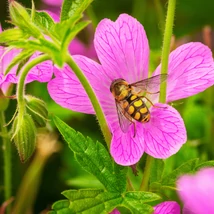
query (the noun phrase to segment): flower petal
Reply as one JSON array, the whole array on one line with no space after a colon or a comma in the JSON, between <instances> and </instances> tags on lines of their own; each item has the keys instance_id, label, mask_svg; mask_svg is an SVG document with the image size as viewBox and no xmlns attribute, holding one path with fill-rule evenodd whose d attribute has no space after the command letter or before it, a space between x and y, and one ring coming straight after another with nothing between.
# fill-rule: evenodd
<instances>
[{"instance_id":1,"label":"flower petal","mask_svg":"<svg viewBox=\"0 0 214 214\"><path fill-rule=\"evenodd\" d=\"M212 197L214 194L214 187L213 183L214 173L214 169L212 168L204 168L206 169L202 169L194 175L185 175L179 178L177 182L177 186L179 190L178 192L180 197L184 203L185 211L184 213L214 213L214 198Z\"/></svg>"},{"instance_id":2,"label":"flower petal","mask_svg":"<svg viewBox=\"0 0 214 214\"><path fill-rule=\"evenodd\" d=\"M33 82L31 81L47 82L52 78L53 72L53 63L49 60L48 60L37 65L30 70L28 74L26 79L26 83ZM3 72L3 74L10 63L12 59L20 53L20 50L16 49L12 49L12 50L5 54L2 59L1 64L1 72ZM21 71L17 77L16 73L18 66L19 65L17 65L13 67L7 75L5 75L4 82L11 83L17 83L20 75ZM31 60L39 56L39 53L37 52L29 59Z\"/></svg>"},{"instance_id":3,"label":"flower petal","mask_svg":"<svg viewBox=\"0 0 214 214\"><path fill-rule=\"evenodd\" d=\"M48 83L48 90L53 100L57 103L66 108L76 111L85 113L94 114L94 110L90 101L83 87L80 83L78 79L71 69L67 65L60 71L59 69L55 68L54 72L56 77ZM103 105L111 103L111 105L114 105L114 101L109 89L111 82L108 77L105 76L104 72L102 72L102 68L99 64L92 60L86 57L77 55L72 57L84 73L92 87L98 97L101 104Z\"/></svg>"},{"instance_id":4,"label":"flower petal","mask_svg":"<svg viewBox=\"0 0 214 214\"><path fill-rule=\"evenodd\" d=\"M123 78L127 81L131 83L144 79L148 77L148 67L149 47L147 38L143 26L134 18L126 14L121 14L115 23L110 20L106 19L102 20L97 27L95 34L95 38L94 43L97 54L100 61L107 74L113 80L119 78Z\"/></svg>"},{"instance_id":5,"label":"flower petal","mask_svg":"<svg viewBox=\"0 0 214 214\"><path fill-rule=\"evenodd\" d=\"M180 214L180 207L178 203L174 201L166 201L164 202L159 204L154 207L154 213L152 214Z\"/></svg>"},{"instance_id":6,"label":"flower petal","mask_svg":"<svg viewBox=\"0 0 214 214\"><path fill-rule=\"evenodd\" d=\"M143 154L144 152L144 142L141 131L139 131L139 125L143 125L140 123L136 123L136 134L134 130L134 125L131 125L127 133L122 132L122 131L119 124L118 117L116 112L112 112L111 118L107 116L107 120L111 123L110 125L113 135L111 143L110 152L116 163L121 165L128 166L132 165L138 162Z\"/></svg>"},{"instance_id":7,"label":"flower petal","mask_svg":"<svg viewBox=\"0 0 214 214\"><path fill-rule=\"evenodd\" d=\"M206 46L198 42L187 43L179 47L170 54L169 61L168 75L167 96L167 102L169 102L188 97L195 94L203 91L214 84L214 65L211 50ZM161 64L156 70L153 75L160 73Z\"/></svg>"},{"instance_id":8,"label":"flower petal","mask_svg":"<svg viewBox=\"0 0 214 214\"><path fill-rule=\"evenodd\" d=\"M172 107L168 105L159 103L155 105L162 108L152 107L151 112L151 120L147 123L143 124L142 129L142 135L144 139L145 143L145 152L150 155L156 158L167 158L172 155L175 154L186 141L187 139L186 131L183 120L178 112Z\"/></svg>"}]
</instances>

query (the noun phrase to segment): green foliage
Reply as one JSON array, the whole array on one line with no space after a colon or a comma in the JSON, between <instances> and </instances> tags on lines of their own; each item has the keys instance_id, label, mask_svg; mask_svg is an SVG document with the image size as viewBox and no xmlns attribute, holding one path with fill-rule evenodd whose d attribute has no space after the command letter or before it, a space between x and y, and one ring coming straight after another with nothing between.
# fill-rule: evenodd
<instances>
[{"instance_id":1,"label":"green foliage","mask_svg":"<svg viewBox=\"0 0 214 214\"><path fill-rule=\"evenodd\" d=\"M60 16L61 22L66 20L75 15L76 14L82 14L86 9L92 2L94 0L64 0L61 13L61 18Z\"/></svg>"},{"instance_id":2,"label":"green foliage","mask_svg":"<svg viewBox=\"0 0 214 214\"><path fill-rule=\"evenodd\" d=\"M30 36L24 32L20 29L16 28L10 28L12 29L8 29L0 33L0 42L1 44L8 43L13 42L11 41L16 41L20 39L27 38Z\"/></svg>"},{"instance_id":3,"label":"green foliage","mask_svg":"<svg viewBox=\"0 0 214 214\"><path fill-rule=\"evenodd\" d=\"M164 176L163 177L161 180L161 185L164 186L170 187L174 188L175 186L176 181L178 177L186 173L189 173L194 172L198 162L198 158L194 159L188 161L184 163L180 166L174 170L169 174Z\"/></svg>"},{"instance_id":4,"label":"green foliage","mask_svg":"<svg viewBox=\"0 0 214 214\"><path fill-rule=\"evenodd\" d=\"M81 133L77 132L70 127L58 118L54 117L53 119L57 127L72 151L74 152L76 159L85 170L97 177L97 178L104 186L106 190L69 190L62 193L69 200L69 204L65 200L56 202L53 206L54 211L53 213L101 213L108 213L118 206L122 205L128 208L133 213L149 213L153 210L151 206L144 204L161 198L158 195L147 192L126 192L126 169L123 167L116 164L112 159L106 149L101 143L92 141L89 137L85 138Z\"/></svg>"},{"instance_id":5,"label":"green foliage","mask_svg":"<svg viewBox=\"0 0 214 214\"><path fill-rule=\"evenodd\" d=\"M76 159L85 170L92 174L96 176L99 181L103 184L106 189L111 192L119 192L121 193L125 191L126 187L126 168L120 166L115 163L110 156L106 149L101 143L98 142L94 143L90 137L85 138L81 133L77 132L62 121L58 117L53 117L54 121L58 129L68 144L70 149L74 152Z\"/></svg>"},{"instance_id":6,"label":"green foliage","mask_svg":"<svg viewBox=\"0 0 214 214\"><path fill-rule=\"evenodd\" d=\"M51 31L52 33L55 25L55 23L53 19L47 12L41 11L35 11L33 17L32 16L32 21L44 34L51 35ZM27 11L30 15L32 13L33 9L31 10L32 9L27 9Z\"/></svg>"},{"instance_id":7,"label":"green foliage","mask_svg":"<svg viewBox=\"0 0 214 214\"><path fill-rule=\"evenodd\" d=\"M194 169L197 171L201 169L201 168L214 167L214 160L210 160L212 161L208 161L198 164L196 168Z\"/></svg>"},{"instance_id":8,"label":"green foliage","mask_svg":"<svg viewBox=\"0 0 214 214\"><path fill-rule=\"evenodd\" d=\"M154 201L160 199L160 197L154 193L142 192L128 192L123 195L119 193L106 192L101 189L86 189L82 190L68 190L61 193L69 200L62 200L55 203L52 207L55 210L49 213L56 214L62 214L67 213L71 214L80 213L88 214L95 213L106 214L110 212L118 206L124 206L128 208L133 214L143 213L147 214L148 213L152 213L153 209L152 207L143 203Z\"/></svg>"}]
</instances>

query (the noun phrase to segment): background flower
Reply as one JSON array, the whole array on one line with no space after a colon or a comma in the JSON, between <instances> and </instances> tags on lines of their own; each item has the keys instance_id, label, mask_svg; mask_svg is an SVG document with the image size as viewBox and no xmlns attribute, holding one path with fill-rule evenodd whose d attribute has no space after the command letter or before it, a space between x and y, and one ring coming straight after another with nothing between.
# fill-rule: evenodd
<instances>
[{"instance_id":1,"label":"background flower","mask_svg":"<svg viewBox=\"0 0 214 214\"><path fill-rule=\"evenodd\" d=\"M178 203L174 201L167 201L163 202L159 204L154 207L154 213L152 214L180 214L180 207Z\"/></svg>"},{"instance_id":2,"label":"background flower","mask_svg":"<svg viewBox=\"0 0 214 214\"><path fill-rule=\"evenodd\" d=\"M210 213L214 213L214 197L213 199L214 191L214 187L213 183L214 175L214 168L206 168L199 171L194 175L185 175L180 177L177 182L178 193L180 197L184 204L184 213L187 214L195 214Z\"/></svg>"},{"instance_id":3,"label":"background flower","mask_svg":"<svg viewBox=\"0 0 214 214\"><path fill-rule=\"evenodd\" d=\"M147 38L144 30L142 26L137 20L126 14L123 14L114 22L106 18L100 22L96 30L94 44L101 65L83 56L74 56L74 59L83 71L93 88L99 100L112 133L113 134L110 151L116 162L122 165L132 165L139 161L144 151L156 158L166 158L177 152L186 140L186 132L183 121L179 113L175 109L168 105L164 104L155 104L165 108L151 108L151 119L149 123L143 124L136 121L136 135L133 139L134 133L134 126L132 125L127 133L122 133L119 123L114 98L109 90L111 84L114 79L122 78L131 83L144 79L148 77L148 69L149 47ZM171 101L186 97L202 91L213 84L214 80L214 70L211 52L207 47L200 43L190 43L180 47L171 53L169 67L167 94L167 100ZM55 76L57 77L48 84L48 89L51 96L56 102L64 107L77 111L88 113L94 113L93 108L83 88L76 77L66 65L62 71L55 69ZM156 75L160 73L160 65L153 74Z\"/></svg>"}]
</instances>

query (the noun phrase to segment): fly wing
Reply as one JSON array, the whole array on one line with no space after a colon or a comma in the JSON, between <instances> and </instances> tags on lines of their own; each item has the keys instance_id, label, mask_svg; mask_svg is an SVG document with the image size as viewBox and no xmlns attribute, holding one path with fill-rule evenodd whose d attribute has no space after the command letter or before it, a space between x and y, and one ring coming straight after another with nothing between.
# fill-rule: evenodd
<instances>
[{"instance_id":1,"label":"fly wing","mask_svg":"<svg viewBox=\"0 0 214 214\"><path fill-rule=\"evenodd\" d=\"M144 92L147 92L151 94L159 93L159 88L161 83L165 81L166 81L167 77L167 74L159 74L161 75L157 75L150 78L146 79L130 84L131 86L135 88L136 91L140 91L140 90Z\"/></svg>"},{"instance_id":2,"label":"fly wing","mask_svg":"<svg viewBox=\"0 0 214 214\"><path fill-rule=\"evenodd\" d=\"M120 102L118 102L115 100L117 110L119 121L120 126L122 131L125 133L128 131L129 126L133 123L132 120L131 116L126 112L124 110L122 107Z\"/></svg>"}]
</instances>

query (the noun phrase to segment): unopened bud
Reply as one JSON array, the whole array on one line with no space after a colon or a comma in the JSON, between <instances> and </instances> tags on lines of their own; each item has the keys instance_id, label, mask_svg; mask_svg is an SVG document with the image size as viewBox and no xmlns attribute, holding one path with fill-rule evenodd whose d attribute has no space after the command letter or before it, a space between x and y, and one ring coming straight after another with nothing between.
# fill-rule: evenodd
<instances>
[{"instance_id":1,"label":"unopened bud","mask_svg":"<svg viewBox=\"0 0 214 214\"><path fill-rule=\"evenodd\" d=\"M37 38L41 35L41 33L34 25L31 21L31 18L26 9L20 4L15 1L10 1L9 7L10 15L12 22L16 25L21 29L28 33Z\"/></svg>"},{"instance_id":2,"label":"unopened bud","mask_svg":"<svg viewBox=\"0 0 214 214\"><path fill-rule=\"evenodd\" d=\"M31 116L34 121L36 126L38 127L42 127L46 126L46 125L48 118L48 111L45 102L35 97L29 95L25 97L27 106L27 113Z\"/></svg>"},{"instance_id":3,"label":"unopened bud","mask_svg":"<svg viewBox=\"0 0 214 214\"><path fill-rule=\"evenodd\" d=\"M14 119L12 130L14 135L13 138L14 141L20 157L21 162L25 162L33 153L35 149L36 141L36 128L34 123L33 120L29 114L25 114L22 119L21 117L20 119L19 115Z\"/></svg>"}]
</instances>

